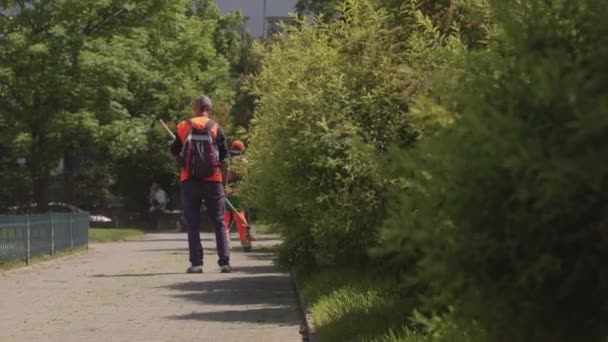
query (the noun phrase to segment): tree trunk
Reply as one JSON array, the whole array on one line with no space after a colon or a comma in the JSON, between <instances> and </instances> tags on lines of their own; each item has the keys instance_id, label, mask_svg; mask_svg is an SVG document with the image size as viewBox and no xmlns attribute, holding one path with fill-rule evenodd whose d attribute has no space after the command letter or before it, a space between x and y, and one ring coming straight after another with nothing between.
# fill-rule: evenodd
<instances>
[{"instance_id":1,"label":"tree trunk","mask_svg":"<svg viewBox=\"0 0 608 342\"><path fill-rule=\"evenodd\" d=\"M46 211L48 208L48 196L49 180L50 178L48 174L40 174L36 176L33 181L34 198L37 205L37 209L41 211Z\"/></svg>"},{"instance_id":2,"label":"tree trunk","mask_svg":"<svg viewBox=\"0 0 608 342\"><path fill-rule=\"evenodd\" d=\"M32 180L34 200L38 210L45 211L48 209L48 191L50 179L50 174L47 166L45 162L46 144L46 140L42 134L33 134L33 142L30 157L31 160L30 165Z\"/></svg>"}]
</instances>

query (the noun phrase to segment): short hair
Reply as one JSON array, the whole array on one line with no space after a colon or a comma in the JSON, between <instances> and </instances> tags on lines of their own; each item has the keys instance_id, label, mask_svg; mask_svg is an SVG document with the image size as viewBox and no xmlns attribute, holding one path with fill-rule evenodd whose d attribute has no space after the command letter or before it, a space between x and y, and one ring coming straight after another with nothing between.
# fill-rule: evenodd
<instances>
[{"instance_id":1,"label":"short hair","mask_svg":"<svg viewBox=\"0 0 608 342\"><path fill-rule=\"evenodd\" d=\"M208 96L204 95L199 95L194 101L193 106L194 110L196 113L209 112L212 110L212 102Z\"/></svg>"}]
</instances>

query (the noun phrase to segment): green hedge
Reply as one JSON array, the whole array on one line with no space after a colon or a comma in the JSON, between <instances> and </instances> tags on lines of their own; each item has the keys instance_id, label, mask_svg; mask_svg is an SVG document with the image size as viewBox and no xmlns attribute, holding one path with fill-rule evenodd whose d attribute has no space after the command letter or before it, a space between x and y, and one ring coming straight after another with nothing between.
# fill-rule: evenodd
<instances>
[{"instance_id":1,"label":"green hedge","mask_svg":"<svg viewBox=\"0 0 608 342\"><path fill-rule=\"evenodd\" d=\"M394 262L415 264L407 273L409 282L425 288L425 309L429 311L456 305L465 317L481 322L490 331L490 341L597 341L607 336L606 322L608 311L608 242L606 214L608 194L608 79L607 3L596 0L579 1L511 1L496 3L496 18L501 30L497 47L492 51L468 57L467 79L456 96L461 118L453 125L396 158L396 172L404 178L406 186L394 192L397 199L391 209L384 233L385 248L398 255Z\"/></svg>"},{"instance_id":2,"label":"green hedge","mask_svg":"<svg viewBox=\"0 0 608 342\"><path fill-rule=\"evenodd\" d=\"M260 98L250 134L251 147L248 153L251 167L245 191L254 198L256 206L262 208L266 217L280 225L288 247L284 259L287 263L301 261L334 264L365 256L368 245L377 238L376 229L381 218L378 208L382 205L383 177L378 172L376 154L394 140L408 141L412 138L404 118L405 101L398 96L406 90L403 73L399 72L398 55L393 52L395 44L386 25L387 12L376 11L368 1L354 2L347 20L290 30L288 34L275 37L275 43L259 51L264 57L262 73L251 84Z\"/></svg>"},{"instance_id":3,"label":"green hedge","mask_svg":"<svg viewBox=\"0 0 608 342\"><path fill-rule=\"evenodd\" d=\"M371 261L377 270L400 276L399 295L416 299L403 331L387 335L387 340L575 341L599 341L608 334L602 323L607 319L608 249L606 218L608 179L608 81L607 2L600 0L495 0L440 1L405 0L397 8L394 1L344 1L334 19L290 30L257 49L262 58L262 70L249 84L259 99L250 134L249 167L243 189L246 196L281 233L284 239L278 261L287 266L339 266Z\"/></svg>"},{"instance_id":4,"label":"green hedge","mask_svg":"<svg viewBox=\"0 0 608 342\"><path fill-rule=\"evenodd\" d=\"M428 89L429 71L447 63L452 56L466 49L456 34L440 35L430 19L409 0L411 7L403 7L415 20L400 29L395 27L395 13L370 0L362 1L348 1L340 8L341 20L288 29L285 34L273 37L273 43L257 47L262 59L262 72L252 79L249 86L259 98L250 134L248 157L251 161L244 192L269 220L279 226L285 240L281 255L284 264L332 265L366 261L368 248L377 244L379 227L385 216L386 192L392 179L383 173L384 154L392 143L407 147L424 133L429 120L422 115L413 118L409 111L411 101ZM404 55L412 56L412 64L404 63Z\"/></svg>"}]
</instances>

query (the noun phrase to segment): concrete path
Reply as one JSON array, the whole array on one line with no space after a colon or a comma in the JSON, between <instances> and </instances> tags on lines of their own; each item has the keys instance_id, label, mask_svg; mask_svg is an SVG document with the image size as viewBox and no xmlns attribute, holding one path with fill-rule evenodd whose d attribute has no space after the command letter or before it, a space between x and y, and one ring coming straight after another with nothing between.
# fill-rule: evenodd
<instances>
[{"instance_id":1,"label":"concrete path","mask_svg":"<svg viewBox=\"0 0 608 342\"><path fill-rule=\"evenodd\" d=\"M213 239L210 234L203 234L205 253L205 274L185 274L188 256L186 237L184 233L151 234L141 241L93 245L88 253L55 260L0 274L0 341L87 341L139 341L143 342L188 341L275 341L279 342L302 341L296 298L288 275L279 273L273 268L269 253L260 250L278 242L270 236L260 236L252 253L244 254L239 247L233 247L232 261L233 274L219 274Z\"/></svg>"}]
</instances>

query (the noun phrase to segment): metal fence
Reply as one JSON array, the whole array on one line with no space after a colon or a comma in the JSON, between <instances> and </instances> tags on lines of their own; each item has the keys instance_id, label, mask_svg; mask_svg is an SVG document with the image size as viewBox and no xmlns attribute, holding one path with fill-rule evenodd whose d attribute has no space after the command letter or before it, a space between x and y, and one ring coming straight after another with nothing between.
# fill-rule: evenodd
<instances>
[{"instance_id":1,"label":"metal fence","mask_svg":"<svg viewBox=\"0 0 608 342\"><path fill-rule=\"evenodd\" d=\"M0 215L0 264L9 261L22 259L28 264L32 256L49 255L53 253L78 247L88 247L89 215L85 213L81 214L65 213L46 213L48 214L25 215Z\"/></svg>"}]
</instances>

